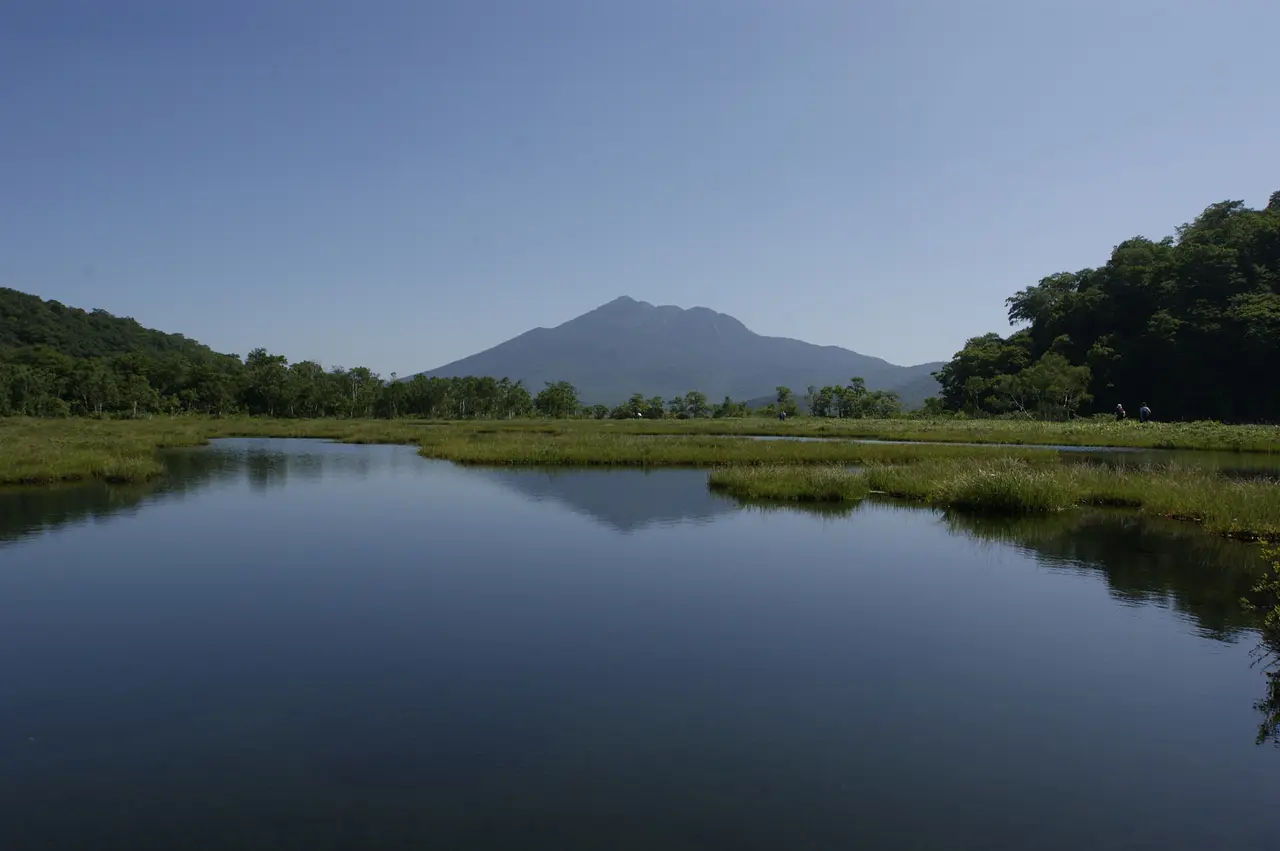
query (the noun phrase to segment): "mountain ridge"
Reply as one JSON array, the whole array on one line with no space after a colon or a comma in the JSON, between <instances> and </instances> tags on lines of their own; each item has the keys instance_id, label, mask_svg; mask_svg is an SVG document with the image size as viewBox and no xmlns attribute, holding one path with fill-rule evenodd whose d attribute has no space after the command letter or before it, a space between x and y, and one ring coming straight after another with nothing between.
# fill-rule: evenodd
<instances>
[{"instance_id":1,"label":"mountain ridge","mask_svg":"<svg viewBox=\"0 0 1280 851\"><path fill-rule=\"evenodd\" d=\"M619 404L635 392L668 397L699 389L715 401L726 395L739 400L771 394L778 385L787 385L800 396L808 385L846 384L853 375L865 378L869 389L902 390L904 405L917 405L938 389L930 374L944 364L940 362L903 366L838 346L814 344L792 338L757 334L735 317L700 305L688 308L654 304L624 295L552 327L538 326L480 352L419 373L429 377L506 376L538 390L547 381L567 380L576 386L584 403Z\"/></svg>"}]
</instances>

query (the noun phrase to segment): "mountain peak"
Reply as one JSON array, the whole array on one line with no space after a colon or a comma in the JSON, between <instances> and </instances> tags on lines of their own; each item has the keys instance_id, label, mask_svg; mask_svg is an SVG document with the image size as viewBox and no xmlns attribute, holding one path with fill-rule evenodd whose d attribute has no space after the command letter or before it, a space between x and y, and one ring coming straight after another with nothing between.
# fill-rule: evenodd
<instances>
[{"instance_id":1,"label":"mountain peak","mask_svg":"<svg viewBox=\"0 0 1280 851\"><path fill-rule=\"evenodd\" d=\"M535 389L547 381L566 380L576 385L584 402L618 404L635 392L666 397L699 390L714 398L749 399L772 393L777 385L790 385L798 394L807 385L844 384L852 376L863 376L871 389L892 389L929 374L937 364L901 367L842 348L756 334L736 318L703 306L656 305L623 295L554 327L535 329L485 351L427 372L437 376L493 375L522 380Z\"/></svg>"},{"instance_id":2,"label":"mountain peak","mask_svg":"<svg viewBox=\"0 0 1280 851\"><path fill-rule=\"evenodd\" d=\"M654 306L646 302L640 301L626 295L622 295L583 315L601 312L619 313L626 312L634 312L647 308L651 310Z\"/></svg>"}]
</instances>

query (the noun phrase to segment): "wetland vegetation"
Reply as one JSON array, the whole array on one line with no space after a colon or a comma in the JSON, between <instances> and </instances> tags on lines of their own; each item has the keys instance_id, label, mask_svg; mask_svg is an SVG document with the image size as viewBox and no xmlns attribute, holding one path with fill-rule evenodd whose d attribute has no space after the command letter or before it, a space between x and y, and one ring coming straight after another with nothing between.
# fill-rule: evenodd
<instances>
[{"instance_id":1,"label":"wetland vegetation","mask_svg":"<svg viewBox=\"0 0 1280 851\"><path fill-rule=\"evenodd\" d=\"M140 419L44 418L0 417L0 484L39 483L96 478L112 481L139 481L162 471L153 454L161 448L200 445L213 438L246 436L319 438L356 443L421 444L424 456L470 463L506 464L683 465L907 462L924 459L973 456L973 448L943 444L1022 444L1026 449L1008 450L1020 457L1036 457L1053 451L1035 446L1091 446L1137 448L1209 449L1280 454L1280 428L1269 426L1232 426L1215 423L1145 424L1081 421L1062 423L991 420L828 420L806 417L783 421L754 418L723 420L594 421L585 420L434 421L407 419L279 419L248 417L158 416ZM735 435L867 439L899 443L887 446L839 442L728 441L716 438ZM665 434L663 441L644 439Z\"/></svg>"},{"instance_id":2,"label":"wetland vegetation","mask_svg":"<svg viewBox=\"0 0 1280 851\"><path fill-rule=\"evenodd\" d=\"M710 487L748 500L839 501L860 498L870 491L927 504L996 513L1054 512L1085 505L1118 506L1196 522L1214 534L1274 540L1280 537L1280 485L1267 477L1241 482L1216 471L1177 464L1062 464L1064 454L1043 446L997 447L980 444L1015 442L1014 434L1052 445L1117 445L1126 434L1163 434L1162 444L1271 448L1274 429L1202 424L1036 424L1035 432L1016 432L1005 421L919 421L912 432L899 427L902 420L871 421L841 428L805 417L785 422L746 418L716 429L716 421L466 421L157 417L137 420L0 418L0 484L31 484L92 479L114 482L141 482L164 471L156 452L165 448L200 445L221 437L301 437L356 443L414 444L424 457L466 464L501 466L714 467ZM732 440L730 436L872 437L883 443L863 443L852 440ZM961 436L974 445L953 444Z\"/></svg>"},{"instance_id":3,"label":"wetland vegetation","mask_svg":"<svg viewBox=\"0 0 1280 851\"><path fill-rule=\"evenodd\" d=\"M1245 539L1280 540L1280 488L1274 480L1238 480L1210 471L1192 467L1143 465L1134 467L1049 463L1007 456L921 459L917 463L894 465L875 464L862 471L831 467L805 471L784 467L715 470L709 478L711 488L745 500L832 501L860 499L872 493L936 506L983 514L1029 514L1058 512L1088 506L1128 508L1155 515L1197 523L1210 533Z\"/></svg>"}]
</instances>

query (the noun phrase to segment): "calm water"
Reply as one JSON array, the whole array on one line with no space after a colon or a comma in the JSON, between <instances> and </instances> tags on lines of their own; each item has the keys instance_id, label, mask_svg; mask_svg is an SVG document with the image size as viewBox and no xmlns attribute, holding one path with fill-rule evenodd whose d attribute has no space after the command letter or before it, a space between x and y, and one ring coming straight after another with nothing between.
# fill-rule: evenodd
<instances>
[{"instance_id":1,"label":"calm water","mask_svg":"<svg viewBox=\"0 0 1280 851\"><path fill-rule=\"evenodd\" d=\"M226 441L214 448L172 454L173 475L157 488L84 488L0 493L0 849L31 849L835 849L1275 849L1280 835L1280 749L1254 745L1263 676L1250 662L1255 638L1235 602L1246 586L1253 552L1178 524L1146 524L1124 514L1073 515L1046 522L990 523L877 504L828 514L744 509L707 493L704 472L493 472L424 461L406 447L363 447L289 441Z\"/></svg>"}]
</instances>

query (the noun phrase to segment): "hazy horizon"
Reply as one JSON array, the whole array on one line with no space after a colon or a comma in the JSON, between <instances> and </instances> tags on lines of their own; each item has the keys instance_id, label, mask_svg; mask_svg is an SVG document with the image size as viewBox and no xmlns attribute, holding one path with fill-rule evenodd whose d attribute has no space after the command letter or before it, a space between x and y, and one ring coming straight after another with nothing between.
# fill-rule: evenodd
<instances>
[{"instance_id":1,"label":"hazy horizon","mask_svg":"<svg viewBox=\"0 0 1280 851\"><path fill-rule=\"evenodd\" d=\"M5 105L0 161L8 164L0 204L0 284L87 309L98 308L241 355L258 345L289 357L408 374L454 362L538 326L552 327L619 297L729 313L757 333L843 347L905 366L947 359L975 334L1008 330L1003 299L1048 274L1103 264L1112 246L1135 234L1161 239L1213 202L1236 198L1258 208L1280 184L1273 148L1280 124L1269 68L1280 6L1263 0L1051 4L1009 0L860 7L835 0L657 0L643 5L557 0L535 3L230 1L208 7L145 0L47 0L0 8L0 102Z\"/></svg>"}]
</instances>

